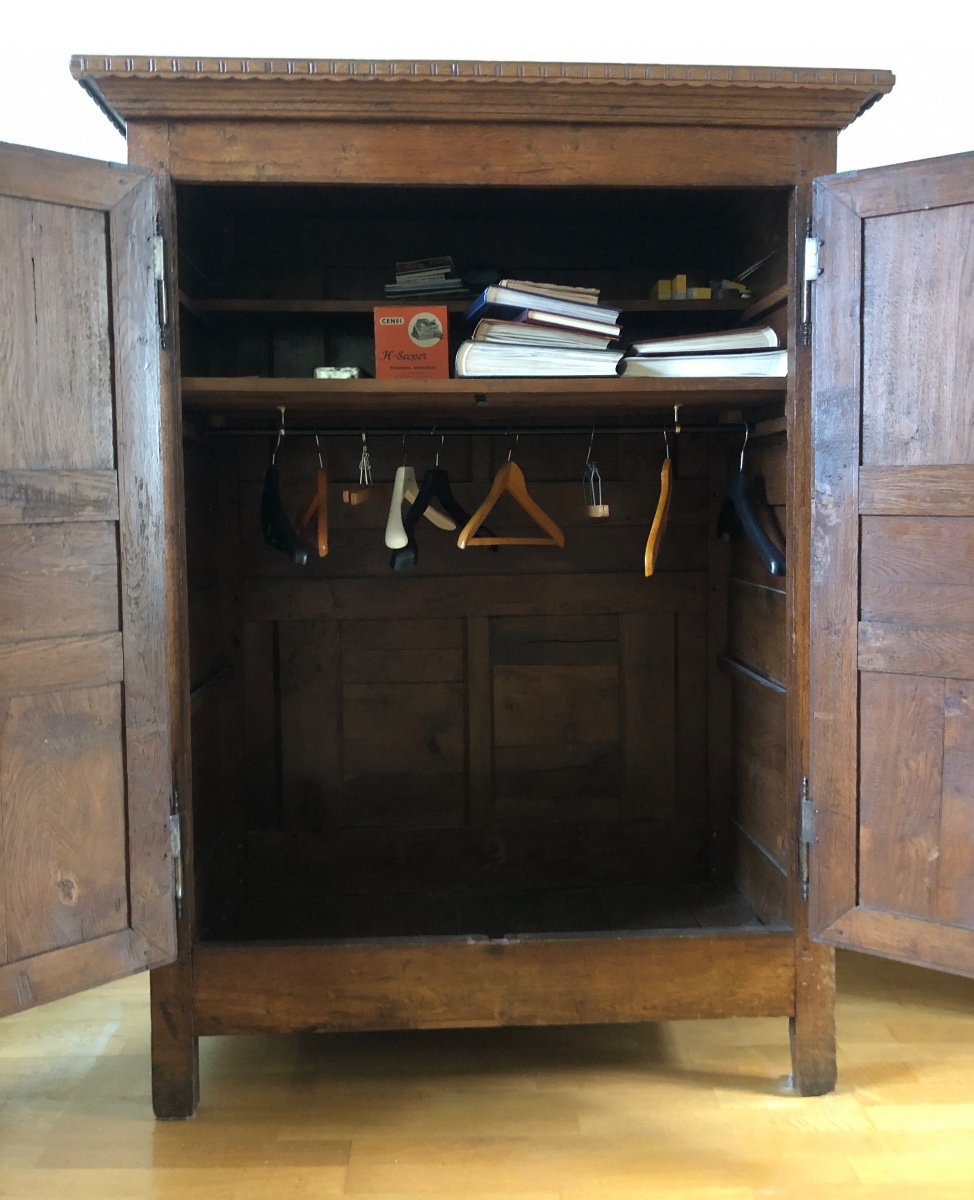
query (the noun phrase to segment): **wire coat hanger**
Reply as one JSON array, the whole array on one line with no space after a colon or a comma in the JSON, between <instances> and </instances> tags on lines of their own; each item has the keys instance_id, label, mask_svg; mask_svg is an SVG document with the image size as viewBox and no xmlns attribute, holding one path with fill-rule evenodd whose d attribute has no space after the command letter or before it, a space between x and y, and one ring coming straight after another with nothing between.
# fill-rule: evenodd
<instances>
[{"instance_id":1,"label":"wire coat hanger","mask_svg":"<svg viewBox=\"0 0 974 1200\"><path fill-rule=\"evenodd\" d=\"M365 430L361 432L362 448L359 463L359 482L358 487L347 488L342 490L342 501L349 506L357 506L373 498L380 489L376 488L373 484L371 460Z\"/></svg>"},{"instance_id":2,"label":"wire coat hanger","mask_svg":"<svg viewBox=\"0 0 974 1200\"><path fill-rule=\"evenodd\" d=\"M595 427L593 426L588 448L583 479L586 512L588 516L595 518L607 518L610 514L609 506L603 502L601 477L597 465L591 458L595 432Z\"/></svg>"},{"instance_id":3,"label":"wire coat hanger","mask_svg":"<svg viewBox=\"0 0 974 1200\"><path fill-rule=\"evenodd\" d=\"M564 533L530 496L523 472L516 462L512 461L513 445L507 461L499 470L485 499L463 527L457 541L460 549L477 546L552 546L563 547L565 543ZM484 521L504 493L510 495L546 536L542 537L531 537L497 536L479 533Z\"/></svg>"}]
</instances>

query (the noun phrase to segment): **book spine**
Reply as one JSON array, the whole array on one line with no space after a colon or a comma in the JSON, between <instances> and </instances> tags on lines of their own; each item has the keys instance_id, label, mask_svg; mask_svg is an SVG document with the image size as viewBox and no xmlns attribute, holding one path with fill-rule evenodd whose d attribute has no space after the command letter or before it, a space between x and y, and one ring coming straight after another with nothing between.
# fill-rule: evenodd
<instances>
[{"instance_id":1,"label":"book spine","mask_svg":"<svg viewBox=\"0 0 974 1200\"><path fill-rule=\"evenodd\" d=\"M439 271L419 272L396 272L396 283L426 283L443 282L453 279L459 279L455 276L450 277L450 272L446 270Z\"/></svg>"},{"instance_id":2,"label":"book spine","mask_svg":"<svg viewBox=\"0 0 974 1200\"><path fill-rule=\"evenodd\" d=\"M397 274L413 274L436 271L449 272L454 271L454 259L450 256L439 256L423 259L399 261L395 263L395 270Z\"/></svg>"}]
</instances>

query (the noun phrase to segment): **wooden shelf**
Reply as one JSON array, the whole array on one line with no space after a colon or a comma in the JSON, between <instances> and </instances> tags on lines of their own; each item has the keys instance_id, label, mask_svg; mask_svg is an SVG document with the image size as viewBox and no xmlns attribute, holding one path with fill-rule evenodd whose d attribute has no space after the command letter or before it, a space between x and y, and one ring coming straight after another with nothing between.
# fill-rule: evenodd
<instances>
[{"instance_id":1,"label":"wooden shelf","mask_svg":"<svg viewBox=\"0 0 974 1200\"><path fill-rule=\"evenodd\" d=\"M463 313L468 309L475 296L440 301L434 296L416 296L389 298L379 297L360 299L243 299L229 298L197 299L180 292L180 303L190 311L199 315L218 313L259 314L339 314L370 313L375 306L429 305L444 304L450 313ZM625 312L676 312L745 311L753 301L736 299L703 301L663 301L643 299L627 299L611 303L613 307L621 308Z\"/></svg>"},{"instance_id":2,"label":"wooden shelf","mask_svg":"<svg viewBox=\"0 0 974 1200\"><path fill-rule=\"evenodd\" d=\"M516 421L520 425L619 419L630 421L671 413L674 405L703 414L768 404L784 398L787 380L776 378L684 379L563 378L457 379L423 381L277 379L250 377L186 377L181 382L184 409L212 424L275 423L277 406L286 405L289 428L321 422L358 428L365 422L477 425Z\"/></svg>"}]
</instances>

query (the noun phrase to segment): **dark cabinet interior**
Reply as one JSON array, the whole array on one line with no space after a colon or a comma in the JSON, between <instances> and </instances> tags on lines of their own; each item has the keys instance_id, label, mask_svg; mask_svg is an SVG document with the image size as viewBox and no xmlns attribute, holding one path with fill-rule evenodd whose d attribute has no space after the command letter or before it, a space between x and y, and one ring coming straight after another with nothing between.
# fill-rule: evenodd
<instances>
[{"instance_id":1,"label":"dark cabinet interior","mask_svg":"<svg viewBox=\"0 0 974 1200\"><path fill-rule=\"evenodd\" d=\"M372 374L372 312L399 259L450 252L461 272L490 265L506 276L590 285L623 311L624 339L770 323L788 340L789 189L310 187L179 185L177 200L190 642L196 910L201 941L455 938L680 930L759 930L790 925L791 813L785 782L785 581L768 575L742 535L718 538L719 519L749 420L748 472L762 477L779 538L786 532L784 380L739 380L731 395L701 380L641 390L618 406L619 379L596 379L573 391L558 380L532 380L536 395L495 397L505 380L463 380L420 417L395 393L368 392L357 412L357 381L272 397L275 379L310 379L316 365L355 365ZM472 512L512 450L536 499L565 531L566 546L458 550L455 535L422 523L416 568L393 572L383 537L395 467L445 465L460 503ZM329 555L298 568L261 540L259 511L263 476L275 447L276 404L283 405L286 434L276 452L286 510L295 515L313 492L319 449L329 474ZM755 263L746 300L656 302L648 299L654 279L684 270L708 279L733 278ZM674 466L673 509L656 574L643 577L643 550L656 505L667 442ZM343 505L340 492L357 480L362 433L368 440L377 492L366 505ZM606 520L586 516L582 477L591 446L611 513ZM451 354L464 336L467 301L450 301ZM524 515L502 502L492 517L506 531L520 530ZM254 383L273 399L259 412L238 403Z\"/></svg>"}]
</instances>

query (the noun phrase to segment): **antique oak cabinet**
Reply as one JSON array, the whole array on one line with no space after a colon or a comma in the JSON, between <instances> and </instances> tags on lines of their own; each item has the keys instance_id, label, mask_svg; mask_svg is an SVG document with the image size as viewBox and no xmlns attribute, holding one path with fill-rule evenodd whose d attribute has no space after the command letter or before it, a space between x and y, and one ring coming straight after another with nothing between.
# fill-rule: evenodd
<instances>
[{"instance_id":1,"label":"antique oak cabinet","mask_svg":"<svg viewBox=\"0 0 974 1200\"><path fill-rule=\"evenodd\" d=\"M148 966L152 972L154 1096L161 1117L195 1112L200 1035L756 1016L788 1017L796 1091L819 1094L835 1084L833 944L974 974L974 400L970 300L974 287L974 171L968 155L833 177L836 133L892 87L886 71L513 63L265 61L77 57L73 74L129 139L130 168L8 147L0 157L3 330L0 340L0 812L0 1008L9 1012ZM770 323L788 350L787 378L374 380L371 313L399 261L447 254L465 271L594 286L621 311L625 338ZM415 568L393 572L382 539L396 467L446 467L460 503L472 511L509 454L522 466L534 499L565 529L566 545L457 549L456 536L423 522ZM328 553L300 567L261 538L262 481L273 457L287 514L304 509L327 471ZM724 505L740 464L766 491L763 518L787 544L787 575L769 575ZM675 273L734 280L749 269L747 298L653 300L652 283ZM674 472L671 513L656 572L646 578L642 559L667 453ZM587 461L598 462L609 517L587 516L581 482ZM363 444L371 451L375 490L351 505ZM515 505L491 513L496 528L529 534ZM320 365L357 365L361 379L315 380ZM451 349L462 339L464 301L449 301Z\"/></svg>"}]
</instances>

